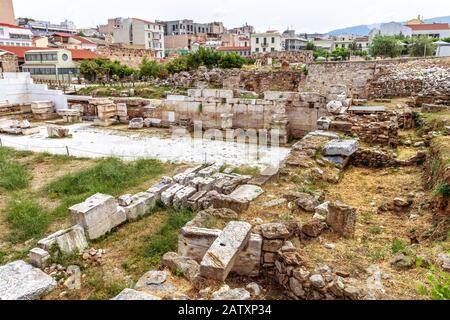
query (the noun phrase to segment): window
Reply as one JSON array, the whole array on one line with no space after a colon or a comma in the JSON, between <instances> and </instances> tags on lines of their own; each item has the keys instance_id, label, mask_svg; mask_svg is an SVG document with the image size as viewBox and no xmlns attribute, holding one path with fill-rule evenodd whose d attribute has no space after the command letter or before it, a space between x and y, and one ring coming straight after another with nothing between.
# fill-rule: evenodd
<instances>
[{"instance_id":1,"label":"window","mask_svg":"<svg viewBox=\"0 0 450 320\"><path fill-rule=\"evenodd\" d=\"M4 36L5 34L4 29L2 28L0 28L0 36Z\"/></svg>"},{"instance_id":2,"label":"window","mask_svg":"<svg viewBox=\"0 0 450 320\"><path fill-rule=\"evenodd\" d=\"M276 43L275 42L275 38L273 36L271 40L272 44Z\"/></svg>"},{"instance_id":3,"label":"window","mask_svg":"<svg viewBox=\"0 0 450 320\"><path fill-rule=\"evenodd\" d=\"M255 51L259 53L260 49L258 48L256 48Z\"/></svg>"},{"instance_id":4,"label":"window","mask_svg":"<svg viewBox=\"0 0 450 320\"><path fill-rule=\"evenodd\" d=\"M259 38L256 38L256 44L259 44Z\"/></svg>"},{"instance_id":5,"label":"window","mask_svg":"<svg viewBox=\"0 0 450 320\"><path fill-rule=\"evenodd\" d=\"M275 52L275 48L271 48L271 52Z\"/></svg>"},{"instance_id":6,"label":"window","mask_svg":"<svg viewBox=\"0 0 450 320\"><path fill-rule=\"evenodd\" d=\"M267 38L263 38L263 44L266 45L267 43Z\"/></svg>"},{"instance_id":7,"label":"window","mask_svg":"<svg viewBox=\"0 0 450 320\"><path fill-rule=\"evenodd\" d=\"M263 48L263 52L266 52L266 48Z\"/></svg>"}]
</instances>

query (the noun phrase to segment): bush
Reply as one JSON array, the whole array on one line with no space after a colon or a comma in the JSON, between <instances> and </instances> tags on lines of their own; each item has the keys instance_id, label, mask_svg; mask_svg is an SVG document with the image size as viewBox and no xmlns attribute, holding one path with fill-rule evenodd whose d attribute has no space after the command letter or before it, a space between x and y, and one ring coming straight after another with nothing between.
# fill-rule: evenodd
<instances>
[{"instance_id":1,"label":"bush","mask_svg":"<svg viewBox=\"0 0 450 320\"><path fill-rule=\"evenodd\" d=\"M450 275L445 272L441 272L437 271L435 267L431 267L430 271L428 275L428 285L423 285L419 286L419 290L420 294L424 296L428 296L432 300L450 300Z\"/></svg>"},{"instance_id":2,"label":"bush","mask_svg":"<svg viewBox=\"0 0 450 320\"><path fill-rule=\"evenodd\" d=\"M173 74L182 72L187 71L189 70L188 66L188 62L186 57L179 57L181 58L177 58L167 63L165 67L170 74Z\"/></svg>"},{"instance_id":3,"label":"bush","mask_svg":"<svg viewBox=\"0 0 450 320\"><path fill-rule=\"evenodd\" d=\"M17 196L9 201L6 211L6 218L12 230L9 239L14 243L23 242L32 238L42 236L46 231L51 221L50 217L47 212L45 212L39 204L34 201L25 198L21 196Z\"/></svg>"},{"instance_id":4,"label":"bush","mask_svg":"<svg viewBox=\"0 0 450 320\"><path fill-rule=\"evenodd\" d=\"M146 78L156 78L160 77L163 71L162 70L162 65L159 63L155 61L151 61L146 58L144 58L141 63L139 68L140 70L139 74L141 79Z\"/></svg>"},{"instance_id":5,"label":"bush","mask_svg":"<svg viewBox=\"0 0 450 320\"><path fill-rule=\"evenodd\" d=\"M239 68L240 69L246 63L246 59L240 55L236 53L230 53L222 55L219 61L219 67L225 69Z\"/></svg>"},{"instance_id":6,"label":"bush","mask_svg":"<svg viewBox=\"0 0 450 320\"><path fill-rule=\"evenodd\" d=\"M437 47L432 38L427 36L419 36L413 38L411 47L409 52L411 56L415 57L434 56Z\"/></svg>"},{"instance_id":7,"label":"bush","mask_svg":"<svg viewBox=\"0 0 450 320\"><path fill-rule=\"evenodd\" d=\"M445 198L449 198L450 196L450 186L446 183L442 182L438 184L436 188L436 194L441 196Z\"/></svg>"},{"instance_id":8,"label":"bush","mask_svg":"<svg viewBox=\"0 0 450 320\"><path fill-rule=\"evenodd\" d=\"M394 238L391 248L393 253L395 254L401 252L405 250L405 244L400 240L396 238L395 240Z\"/></svg>"}]
</instances>

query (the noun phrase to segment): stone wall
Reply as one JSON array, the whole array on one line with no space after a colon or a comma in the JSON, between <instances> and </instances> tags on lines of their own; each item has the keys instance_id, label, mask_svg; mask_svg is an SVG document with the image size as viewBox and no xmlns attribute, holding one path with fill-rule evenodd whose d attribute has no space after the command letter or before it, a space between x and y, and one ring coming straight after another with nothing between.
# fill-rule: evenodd
<instances>
[{"instance_id":1,"label":"stone wall","mask_svg":"<svg viewBox=\"0 0 450 320\"><path fill-rule=\"evenodd\" d=\"M300 51L295 51L297 52L291 51L271 52L256 54L254 57L256 58L257 62L264 65L267 64L269 59L276 60L282 62L286 62L290 64L293 63L297 63L308 64L314 62L313 51L307 50Z\"/></svg>"},{"instance_id":2,"label":"stone wall","mask_svg":"<svg viewBox=\"0 0 450 320\"><path fill-rule=\"evenodd\" d=\"M407 166L420 165L424 163L426 159L426 153L421 152L407 160L401 160L397 159L396 155L391 152L383 150L375 149L360 149L353 154L351 158L351 164L358 167L381 168L392 167Z\"/></svg>"},{"instance_id":3,"label":"stone wall","mask_svg":"<svg viewBox=\"0 0 450 320\"><path fill-rule=\"evenodd\" d=\"M135 102L134 106L128 105L128 117L133 118L141 118L160 119L166 126L170 125L169 120L172 116L172 124L189 123L193 126L197 121L201 121L203 130L215 129L224 130L228 129L261 130L279 129L282 137L302 138L306 133L317 129L317 120L326 114L325 97L312 93L282 92L265 92L264 99L248 99L234 98L232 90L198 89L191 89L188 97L180 96L170 97L166 100L146 100L148 104L141 99L128 99ZM116 99L116 103L127 100Z\"/></svg>"},{"instance_id":4,"label":"stone wall","mask_svg":"<svg viewBox=\"0 0 450 320\"><path fill-rule=\"evenodd\" d=\"M0 55L0 73L3 72L17 72L18 68L19 69L17 56L11 54L5 53L7 54Z\"/></svg>"},{"instance_id":5,"label":"stone wall","mask_svg":"<svg viewBox=\"0 0 450 320\"><path fill-rule=\"evenodd\" d=\"M173 75L169 79L165 80L165 84L169 84L178 87L218 87L226 89L253 91L260 95L266 91L298 91L298 88L305 79L304 73L295 71L263 71L231 69L216 69L210 70L200 69L191 73L185 72Z\"/></svg>"},{"instance_id":6,"label":"stone wall","mask_svg":"<svg viewBox=\"0 0 450 320\"><path fill-rule=\"evenodd\" d=\"M300 85L300 91L315 91L320 93L324 93L328 92L330 86L343 84L349 88L349 93L355 98L387 97L432 96L442 95L443 97L450 95L450 88L448 80L449 68L449 59L401 59L377 61L339 62L313 63L308 66L308 75L305 82Z\"/></svg>"},{"instance_id":7,"label":"stone wall","mask_svg":"<svg viewBox=\"0 0 450 320\"><path fill-rule=\"evenodd\" d=\"M118 61L121 63L133 68L137 68L145 57L150 60L155 60L156 56L155 51L140 49L136 49L126 48L118 46L99 46L97 52L97 54L104 58L109 59L113 61Z\"/></svg>"}]
</instances>

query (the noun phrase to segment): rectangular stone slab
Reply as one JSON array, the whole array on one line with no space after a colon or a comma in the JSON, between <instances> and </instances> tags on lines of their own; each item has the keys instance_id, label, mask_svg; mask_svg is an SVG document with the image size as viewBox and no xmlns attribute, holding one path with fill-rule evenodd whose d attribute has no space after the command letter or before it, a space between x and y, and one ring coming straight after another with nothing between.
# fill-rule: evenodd
<instances>
[{"instance_id":1,"label":"rectangular stone slab","mask_svg":"<svg viewBox=\"0 0 450 320\"><path fill-rule=\"evenodd\" d=\"M346 156L346 157L350 156L358 150L359 146L358 141L354 140L342 140L344 141L333 140L328 143L324 146L323 153L326 156Z\"/></svg>"},{"instance_id":2,"label":"rectangular stone slab","mask_svg":"<svg viewBox=\"0 0 450 320\"><path fill-rule=\"evenodd\" d=\"M56 244L61 251L65 253L77 253L83 250L88 247L88 244L85 235L84 229L80 225L76 225L69 229L59 231L38 242L38 246L46 251L50 251L53 244Z\"/></svg>"},{"instance_id":3,"label":"rectangular stone slab","mask_svg":"<svg viewBox=\"0 0 450 320\"><path fill-rule=\"evenodd\" d=\"M236 221L231 221L225 228L206 253L200 265L200 275L206 278L222 281L225 281L228 275L234 266L236 260L247 244L250 237L252 227L249 223Z\"/></svg>"},{"instance_id":4,"label":"rectangular stone slab","mask_svg":"<svg viewBox=\"0 0 450 320\"><path fill-rule=\"evenodd\" d=\"M21 261L16 261L0 267L0 300L34 300L38 299L54 290L56 288L57 284L53 278L42 271L25 262L20 260Z\"/></svg>"},{"instance_id":5,"label":"rectangular stone slab","mask_svg":"<svg viewBox=\"0 0 450 320\"><path fill-rule=\"evenodd\" d=\"M161 200L163 204L167 207L171 206L175 195L181 190L185 187L184 186L180 184L176 184L165 190L161 195Z\"/></svg>"}]
</instances>

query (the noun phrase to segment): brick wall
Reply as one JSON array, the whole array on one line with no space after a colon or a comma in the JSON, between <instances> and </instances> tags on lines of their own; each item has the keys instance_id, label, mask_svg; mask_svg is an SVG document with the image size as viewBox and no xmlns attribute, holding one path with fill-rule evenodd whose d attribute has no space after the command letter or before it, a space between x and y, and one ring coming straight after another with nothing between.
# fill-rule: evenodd
<instances>
[{"instance_id":1,"label":"brick wall","mask_svg":"<svg viewBox=\"0 0 450 320\"><path fill-rule=\"evenodd\" d=\"M103 47L99 47L97 52L100 56L114 61L116 60L130 67L137 68L145 57L150 60L155 60L156 56L155 51L148 50L142 49L136 49L126 48L118 46L105 46Z\"/></svg>"}]
</instances>

